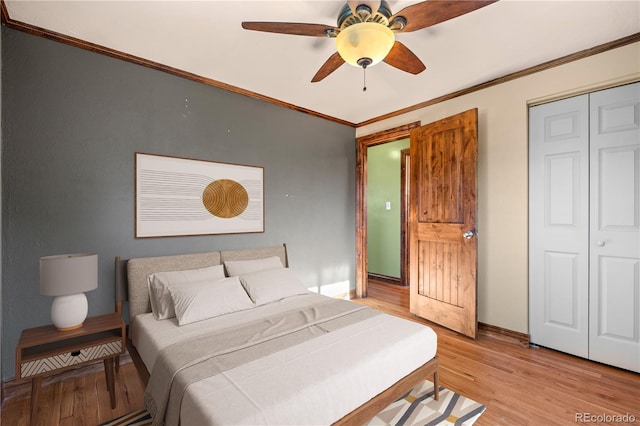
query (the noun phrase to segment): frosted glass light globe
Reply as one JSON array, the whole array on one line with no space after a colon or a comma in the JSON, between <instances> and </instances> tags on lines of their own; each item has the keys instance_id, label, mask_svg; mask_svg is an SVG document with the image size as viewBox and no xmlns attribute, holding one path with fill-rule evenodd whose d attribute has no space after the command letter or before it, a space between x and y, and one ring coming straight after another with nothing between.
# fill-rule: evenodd
<instances>
[{"instance_id":1,"label":"frosted glass light globe","mask_svg":"<svg viewBox=\"0 0 640 426\"><path fill-rule=\"evenodd\" d=\"M351 25L340 31L336 38L336 47L343 60L349 64L357 67L361 67L363 62L367 62L365 66L371 66L377 64L385 58L393 46L395 41L395 35L388 27L382 24L373 22L364 22ZM362 61L368 59L369 61Z\"/></svg>"}]
</instances>

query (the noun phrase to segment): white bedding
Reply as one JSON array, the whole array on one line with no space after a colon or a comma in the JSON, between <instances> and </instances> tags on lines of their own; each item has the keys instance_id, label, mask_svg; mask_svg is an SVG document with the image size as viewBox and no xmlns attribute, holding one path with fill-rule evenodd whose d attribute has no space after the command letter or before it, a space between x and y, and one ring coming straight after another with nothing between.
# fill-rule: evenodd
<instances>
[{"instance_id":1,"label":"white bedding","mask_svg":"<svg viewBox=\"0 0 640 426\"><path fill-rule=\"evenodd\" d=\"M181 425L241 425L276 424L280 425L331 424L361 405L434 357L436 352L436 336L433 330L420 324L382 314L331 332L216 375L189 386L182 402ZM311 293L307 295L297 296L247 310L179 327L175 318L161 321L155 320L151 314L137 315L132 326L132 339L148 370L152 371L157 354L163 348L213 329L221 330L326 299L326 297Z\"/></svg>"}]
</instances>

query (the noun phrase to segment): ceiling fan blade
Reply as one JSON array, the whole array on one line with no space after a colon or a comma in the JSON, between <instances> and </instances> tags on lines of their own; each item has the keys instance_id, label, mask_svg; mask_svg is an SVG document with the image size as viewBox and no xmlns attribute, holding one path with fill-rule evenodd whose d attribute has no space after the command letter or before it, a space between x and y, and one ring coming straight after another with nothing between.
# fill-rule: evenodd
<instances>
[{"instance_id":1,"label":"ceiling fan blade","mask_svg":"<svg viewBox=\"0 0 640 426\"><path fill-rule=\"evenodd\" d=\"M498 0L451 0L447 1L441 0L429 0L406 7L392 16L391 21L397 17L402 17L406 19L407 23L401 32L410 32L422 29L474 11L497 1Z\"/></svg>"},{"instance_id":2,"label":"ceiling fan blade","mask_svg":"<svg viewBox=\"0 0 640 426\"><path fill-rule=\"evenodd\" d=\"M413 74L418 74L426 69L426 67L418 57L409 49L403 44L397 41L396 40L389 54L385 57L384 62L403 71Z\"/></svg>"},{"instance_id":3,"label":"ceiling fan blade","mask_svg":"<svg viewBox=\"0 0 640 426\"><path fill-rule=\"evenodd\" d=\"M340 67L345 62L342 58L338 52L335 52L321 67L315 75L311 81L312 83L321 81L329 75Z\"/></svg>"},{"instance_id":4,"label":"ceiling fan blade","mask_svg":"<svg viewBox=\"0 0 640 426\"><path fill-rule=\"evenodd\" d=\"M326 31L333 31L338 29L336 27L319 24L296 23L276 22L242 22L242 28L249 30L275 33L295 35L322 37L326 37L327 35Z\"/></svg>"}]
</instances>

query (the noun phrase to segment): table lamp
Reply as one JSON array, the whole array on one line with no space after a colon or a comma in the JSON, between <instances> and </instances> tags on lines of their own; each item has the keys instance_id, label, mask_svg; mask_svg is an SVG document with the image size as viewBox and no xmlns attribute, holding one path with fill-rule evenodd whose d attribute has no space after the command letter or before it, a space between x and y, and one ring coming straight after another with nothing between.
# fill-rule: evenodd
<instances>
[{"instance_id":1,"label":"table lamp","mask_svg":"<svg viewBox=\"0 0 640 426\"><path fill-rule=\"evenodd\" d=\"M52 321L59 331L68 331L82 327L83 323L87 316L88 310L88 303L84 292L96 289L98 280L97 276L98 254L84 253L70 254L40 257L40 294L47 296L55 296L52 306L51 313Z\"/></svg>"}]
</instances>

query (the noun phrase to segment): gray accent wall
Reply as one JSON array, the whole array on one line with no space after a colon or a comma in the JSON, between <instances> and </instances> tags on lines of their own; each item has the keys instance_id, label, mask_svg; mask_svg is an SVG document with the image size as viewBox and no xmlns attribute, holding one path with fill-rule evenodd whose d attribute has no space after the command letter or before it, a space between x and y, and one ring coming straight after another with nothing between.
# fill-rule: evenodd
<instances>
[{"instance_id":1,"label":"gray accent wall","mask_svg":"<svg viewBox=\"0 0 640 426\"><path fill-rule=\"evenodd\" d=\"M291 266L310 289L344 287L346 291L355 288L355 132L354 128L181 78L172 75L3 27L2 32L2 252L2 379L14 378L15 347L22 329L50 323L51 298L39 295L39 257L47 255L91 251L99 254L99 287L87 294L90 316L114 311L114 256L138 257L287 244ZM265 193L265 233L136 239L134 235L134 152L151 153L264 167Z\"/></svg>"}]
</instances>

